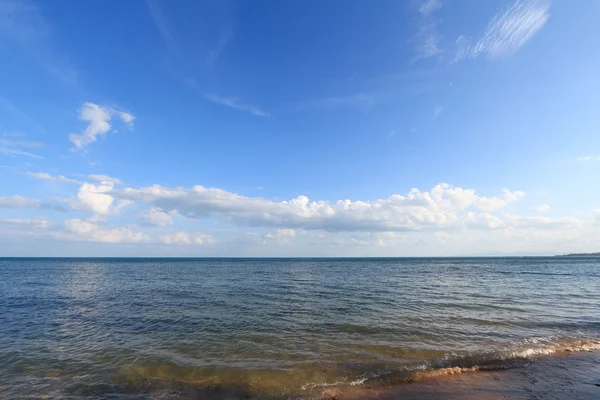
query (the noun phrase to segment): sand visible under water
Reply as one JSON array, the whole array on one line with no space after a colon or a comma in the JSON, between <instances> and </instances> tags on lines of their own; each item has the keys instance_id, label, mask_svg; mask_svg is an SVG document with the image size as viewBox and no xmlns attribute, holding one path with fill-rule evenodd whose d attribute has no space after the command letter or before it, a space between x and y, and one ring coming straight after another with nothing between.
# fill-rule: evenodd
<instances>
[{"instance_id":1,"label":"sand visible under water","mask_svg":"<svg viewBox=\"0 0 600 400\"><path fill-rule=\"evenodd\" d=\"M552 399L587 400L600 400L600 352L576 352L558 356L542 357L534 360L529 364L520 368L490 371L459 372L444 374L404 384L382 387L368 387L348 389L341 391L331 390L325 393L323 399L353 400L362 399L392 400L399 399L422 400L460 400L525 399L548 400Z\"/></svg>"}]
</instances>

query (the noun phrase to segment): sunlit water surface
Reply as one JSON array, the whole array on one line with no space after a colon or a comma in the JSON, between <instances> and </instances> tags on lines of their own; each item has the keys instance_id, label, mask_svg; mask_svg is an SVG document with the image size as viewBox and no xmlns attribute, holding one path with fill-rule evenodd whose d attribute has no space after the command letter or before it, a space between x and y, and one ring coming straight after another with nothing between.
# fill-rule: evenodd
<instances>
[{"instance_id":1,"label":"sunlit water surface","mask_svg":"<svg viewBox=\"0 0 600 400\"><path fill-rule=\"evenodd\" d=\"M0 399L37 397L141 399L152 398L153 393L185 393L190 387L213 397L318 398L325 388L355 385L374 385L401 382L420 372L455 366L509 367L531 357L565 349L600 349L600 258L546 258L279 260L81 259L0 259Z\"/></svg>"}]
</instances>

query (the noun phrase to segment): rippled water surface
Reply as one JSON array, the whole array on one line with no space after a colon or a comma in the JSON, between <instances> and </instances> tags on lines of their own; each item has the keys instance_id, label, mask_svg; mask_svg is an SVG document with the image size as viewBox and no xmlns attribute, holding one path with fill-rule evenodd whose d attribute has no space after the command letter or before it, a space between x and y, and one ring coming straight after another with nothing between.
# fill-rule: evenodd
<instances>
[{"instance_id":1,"label":"rippled water surface","mask_svg":"<svg viewBox=\"0 0 600 400\"><path fill-rule=\"evenodd\" d=\"M600 258L547 258L282 260L78 259L0 259L0 399L32 397L141 399L158 398L166 393L205 393L207 397L318 398L324 387L392 383L441 367L509 366L529 357L564 349L600 349Z\"/></svg>"}]
</instances>

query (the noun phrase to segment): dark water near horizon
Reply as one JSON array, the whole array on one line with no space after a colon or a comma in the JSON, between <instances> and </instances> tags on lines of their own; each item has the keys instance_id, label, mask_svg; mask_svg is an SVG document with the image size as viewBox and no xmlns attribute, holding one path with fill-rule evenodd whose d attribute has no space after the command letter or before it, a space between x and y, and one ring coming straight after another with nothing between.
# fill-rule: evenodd
<instances>
[{"instance_id":1,"label":"dark water near horizon","mask_svg":"<svg viewBox=\"0 0 600 400\"><path fill-rule=\"evenodd\" d=\"M410 379L415 373L451 367L503 368L517 366L533 357L565 349L600 349L600 258L555 257L549 258L346 259L0 259L0 399L41 398L85 399L90 398L133 399L184 398L190 393L210 398L318 398L325 388L396 383Z\"/></svg>"}]
</instances>

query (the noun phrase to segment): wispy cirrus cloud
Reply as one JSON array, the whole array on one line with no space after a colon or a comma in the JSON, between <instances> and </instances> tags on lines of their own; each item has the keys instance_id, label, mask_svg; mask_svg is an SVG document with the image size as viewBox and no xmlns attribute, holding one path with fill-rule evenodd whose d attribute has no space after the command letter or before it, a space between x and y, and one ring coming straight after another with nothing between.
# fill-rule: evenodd
<instances>
[{"instance_id":1,"label":"wispy cirrus cloud","mask_svg":"<svg viewBox=\"0 0 600 400\"><path fill-rule=\"evenodd\" d=\"M119 178L115 178L110 176L99 174L94 174L92 175L88 175L89 179L101 182L108 182L113 184L117 184L119 185L123 183Z\"/></svg>"},{"instance_id":2,"label":"wispy cirrus cloud","mask_svg":"<svg viewBox=\"0 0 600 400\"><path fill-rule=\"evenodd\" d=\"M312 100L301 104L302 107L321 109L328 110L342 108L347 108L366 109L372 106L375 101L375 95L371 93L359 93L341 96L327 97Z\"/></svg>"},{"instance_id":3,"label":"wispy cirrus cloud","mask_svg":"<svg viewBox=\"0 0 600 400\"><path fill-rule=\"evenodd\" d=\"M4 133L0 139L0 153L10 156L26 156L38 159L43 159L43 157L23 150L23 148L39 148L44 147L44 143L32 141L22 140L26 135L20 132L15 132L11 133Z\"/></svg>"},{"instance_id":4,"label":"wispy cirrus cloud","mask_svg":"<svg viewBox=\"0 0 600 400\"><path fill-rule=\"evenodd\" d=\"M69 135L69 140L76 146L70 151L77 151L96 141L98 136L102 136L112 129L111 121L114 116L118 117L127 126L132 128L135 118L133 114L106 106L102 106L89 102L85 102L79 112L79 119L90 123L81 134L73 134Z\"/></svg>"},{"instance_id":5,"label":"wispy cirrus cloud","mask_svg":"<svg viewBox=\"0 0 600 400\"><path fill-rule=\"evenodd\" d=\"M19 132L11 132L9 133L4 133L0 139L0 146L18 147L27 148L41 148L45 146L45 144L41 142L24 140L26 134Z\"/></svg>"},{"instance_id":6,"label":"wispy cirrus cloud","mask_svg":"<svg viewBox=\"0 0 600 400\"><path fill-rule=\"evenodd\" d=\"M52 175L48 173L40 172L36 173L32 172L26 172L25 174L35 179L44 180L56 181L70 183L82 184L82 182L74 179L68 178L63 175Z\"/></svg>"},{"instance_id":7,"label":"wispy cirrus cloud","mask_svg":"<svg viewBox=\"0 0 600 400\"><path fill-rule=\"evenodd\" d=\"M430 58L439 54L443 51L440 46L441 36L438 30L439 19L435 15L437 11L441 9L443 5L441 0L423 0L417 3L419 16L418 30L413 40L417 54L416 59Z\"/></svg>"},{"instance_id":8,"label":"wispy cirrus cloud","mask_svg":"<svg viewBox=\"0 0 600 400\"><path fill-rule=\"evenodd\" d=\"M267 117L271 115L260 108L260 107L242 102L236 98L228 97L222 97L217 95L211 94L205 94L205 98L214 103L221 105L240 111L248 113L253 115L263 117Z\"/></svg>"},{"instance_id":9,"label":"wispy cirrus cloud","mask_svg":"<svg viewBox=\"0 0 600 400\"><path fill-rule=\"evenodd\" d=\"M60 205L49 204L37 199L32 199L16 195L14 196L0 196L0 208L17 209L32 209L51 210L65 212L69 211L64 207Z\"/></svg>"},{"instance_id":10,"label":"wispy cirrus cloud","mask_svg":"<svg viewBox=\"0 0 600 400\"><path fill-rule=\"evenodd\" d=\"M38 5L28 0L2 0L0 4L0 43L5 42L19 49L31 59L56 78L69 85L77 85L78 81L77 73L62 57L55 54L51 41L52 29Z\"/></svg>"},{"instance_id":11,"label":"wispy cirrus cloud","mask_svg":"<svg viewBox=\"0 0 600 400\"><path fill-rule=\"evenodd\" d=\"M517 0L511 7L493 17L481 38L475 39L461 35L456 42L455 62L464 59L473 59L481 56L491 59L503 57L514 53L533 37L545 24L550 16L550 4L548 0Z\"/></svg>"},{"instance_id":12,"label":"wispy cirrus cloud","mask_svg":"<svg viewBox=\"0 0 600 400\"><path fill-rule=\"evenodd\" d=\"M207 59L207 64L211 66L215 64L223 51L227 45L233 37L233 30L230 28L226 28L220 35L214 48L209 51Z\"/></svg>"},{"instance_id":13,"label":"wispy cirrus cloud","mask_svg":"<svg viewBox=\"0 0 600 400\"><path fill-rule=\"evenodd\" d=\"M164 41L168 51L175 52L177 47L175 39L172 33L161 9L158 0L146 0L147 5L152 19L160 34Z\"/></svg>"},{"instance_id":14,"label":"wispy cirrus cloud","mask_svg":"<svg viewBox=\"0 0 600 400\"><path fill-rule=\"evenodd\" d=\"M25 122L32 128L39 132L46 132L46 129L40 125L12 103L6 99L0 96L0 110L4 110L20 120ZM4 137L10 137L6 134L5 132Z\"/></svg>"},{"instance_id":15,"label":"wispy cirrus cloud","mask_svg":"<svg viewBox=\"0 0 600 400\"><path fill-rule=\"evenodd\" d=\"M3 147L0 147L0 153L10 156L25 156L37 159L44 159L44 157L25 151Z\"/></svg>"},{"instance_id":16,"label":"wispy cirrus cloud","mask_svg":"<svg viewBox=\"0 0 600 400\"><path fill-rule=\"evenodd\" d=\"M600 161L600 156L582 156L577 158L577 160L581 162L585 162Z\"/></svg>"}]
</instances>

